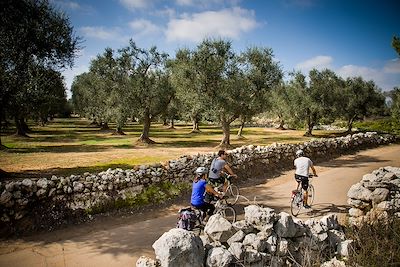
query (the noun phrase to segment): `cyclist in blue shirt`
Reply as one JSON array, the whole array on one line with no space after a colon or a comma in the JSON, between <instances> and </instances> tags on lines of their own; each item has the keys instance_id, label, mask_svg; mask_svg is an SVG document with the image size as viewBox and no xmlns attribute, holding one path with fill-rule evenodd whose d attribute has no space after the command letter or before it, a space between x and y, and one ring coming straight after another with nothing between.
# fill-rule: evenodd
<instances>
[{"instance_id":1,"label":"cyclist in blue shirt","mask_svg":"<svg viewBox=\"0 0 400 267\"><path fill-rule=\"evenodd\" d=\"M208 217L212 215L215 209L214 205L210 203L205 201L206 194L220 198L222 198L222 195L215 191L212 186L208 184L206 180L208 169L204 167L199 167L195 170L196 176L193 182L192 187L191 201L191 205L198 209L203 211L205 215L204 221L207 221Z\"/></svg>"}]
</instances>

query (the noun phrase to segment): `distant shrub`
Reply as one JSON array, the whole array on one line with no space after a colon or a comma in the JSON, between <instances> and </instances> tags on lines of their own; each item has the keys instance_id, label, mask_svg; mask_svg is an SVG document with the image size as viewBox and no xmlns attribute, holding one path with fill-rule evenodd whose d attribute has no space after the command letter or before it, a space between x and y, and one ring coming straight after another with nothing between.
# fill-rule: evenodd
<instances>
[{"instance_id":1,"label":"distant shrub","mask_svg":"<svg viewBox=\"0 0 400 267\"><path fill-rule=\"evenodd\" d=\"M375 131L381 133L386 133L400 135L400 121L394 119L390 117L379 119L369 121L355 122L353 126L357 128L361 131Z\"/></svg>"}]
</instances>

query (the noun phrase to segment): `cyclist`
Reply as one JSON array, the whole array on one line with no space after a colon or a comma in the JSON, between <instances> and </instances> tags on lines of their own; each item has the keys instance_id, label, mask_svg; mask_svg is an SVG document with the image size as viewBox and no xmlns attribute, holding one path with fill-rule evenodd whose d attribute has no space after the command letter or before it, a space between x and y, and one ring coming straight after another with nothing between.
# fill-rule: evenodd
<instances>
[{"instance_id":1,"label":"cyclist","mask_svg":"<svg viewBox=\"0 0 400 267\"><path fill-rule=\"evenodd\" d=\"M223 192L225 193L227 189L228 182L225 177L224 175L227 173L235 177L237 177L237 176L226 162L226 158L228 154L223 150L219 150L218 153L218 157L216 158L212 161L209 173L209 181L213 187L218 187L223 184Z\"/></svg>"},{"instance_id":2,"label":"cyclist","mask_svg":"<svg viewBox=\"0 0 400 267\"><path fill-rule=\"evenodd\" d=\"M196 175L192 185L191 204L194 207L204 212L205 216L204 221L207 221L208 217L212 215L215 209L214 205L204 200L207 195L215 196L222 199L222 195L215 191L212 186L207 183L206 178L208 171L208 169L204 167L198 167L195 172Z\"/></svg>"},{"instance_id":3,"label":"cyclist","mask_svg":"<svg viewBox=\"0 0 400 267\"><path fill-rule=\"evenodd\" d=\"M309 169L311 168L313 172L314 176L318 177L317 176L313 163L309 158L304 156L304 151L300 149L296 151L296 158L294 161L294 166L296 167L295 176L295 180L299 183L301 183L301 186L304 192L303 196L304 198L303 200L304 208L308 209L311 208L308 204L307 202L308 198L308 191L307 191L309 183Z\"/></svg>"}]
</instances>

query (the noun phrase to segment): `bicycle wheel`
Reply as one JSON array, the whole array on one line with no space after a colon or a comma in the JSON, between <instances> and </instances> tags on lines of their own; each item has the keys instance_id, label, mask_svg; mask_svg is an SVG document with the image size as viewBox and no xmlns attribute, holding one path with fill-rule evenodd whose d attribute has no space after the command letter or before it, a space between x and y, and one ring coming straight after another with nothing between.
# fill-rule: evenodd
<instances>
[{"instance_id":1,"label":"bicycle wheel","mask_svg":"<svg viewBox=\"0 0 400 267\"><path fill-rule=\"evenodd\" d=\"M311 206L313 203L315 195L315 191L313 185L309 185L308 189L307 192L308 190L308 195L307 204Z\"/></svg>"},{"instance_id":2,"label":"bicycle wheel","mask_svg":"<svg viewBox=\"0 0 400 267\"><path fill-rule=\"evenodd\" d=\"M236 212L233 207L229 206L223 206L225 207L221 207L216 213L220 214L222 216L226 219L231 223L234 223L236 220Z\"/></svg>"},{"instance_id":3,"label":"bicycle wheel","mask_svg":"<svg viewBox=\"0 0 400 267\"><path fill-rule=\"evenodd\" d=\"M296 217L299 213L302 207L303 202L302 199L302 194L299 192L298 192L292 197L290 209L291 210L291 214Z\"/></svg>"},{"instance_id":4,"label":"bicycle wheel","mask_svg":"<svg viewBox=\"0 0 400 267\"><path fill-rule=\"evenodd\" d=\"M239 198L240 192L239 193L239 188L235 185L230 185L227 190L226 194L225 194L228 198L226 200L227 203L231 205L232 205L236 204Z\"/></svg>"}]
</instances>

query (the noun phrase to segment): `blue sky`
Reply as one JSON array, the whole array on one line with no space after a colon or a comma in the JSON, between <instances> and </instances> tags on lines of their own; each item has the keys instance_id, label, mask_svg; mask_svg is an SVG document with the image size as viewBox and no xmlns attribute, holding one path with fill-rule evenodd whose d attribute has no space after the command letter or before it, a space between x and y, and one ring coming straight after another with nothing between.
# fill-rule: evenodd
<instances>
[{"instance_id":1,"label":"blue sky","mask_svg":"<svg viewBox=\"0 0 400 267\"><path fill-rule=\"evenodd\" d=\"M154 45L161 51L167 52L173 58L178 48L194 48L203 38L210 37L221 38L232 41L233 49L240 52L251 46L259 46L272 48L276 59L286 73L297 69L306 74L313 68L321 69L330 68L342 77L361 76L367 80L374 80L378 86L384 90L389 90L396 86L400 86L400 60L391 45L392 35L400 36L400 20L398 14L400 7L400 1L394 0L373 1L369 0L266 0L262 1L250 0L177 0L173 1L151 0L105 0L101 1L89 0L52 0L53 4L68 15L77 35L83 38L82 48L76 60L74 68L63 72L69 89L75 75L87 71L91 60L108 46L116 50L128 45L130 37L141 47L148 48Z\"/></svg>"}]
</instances>

